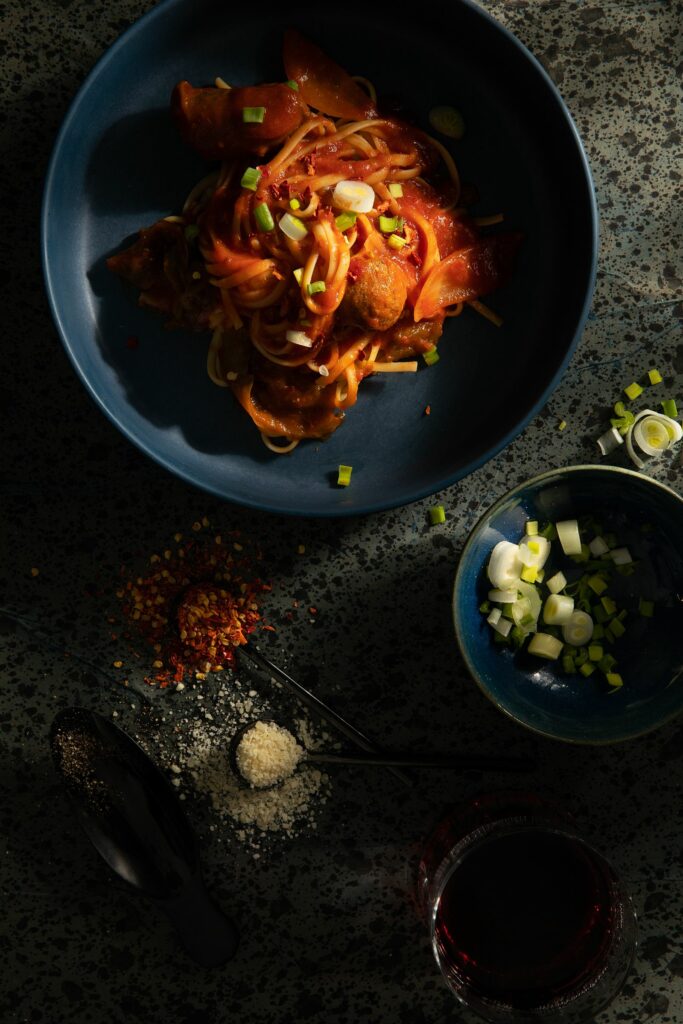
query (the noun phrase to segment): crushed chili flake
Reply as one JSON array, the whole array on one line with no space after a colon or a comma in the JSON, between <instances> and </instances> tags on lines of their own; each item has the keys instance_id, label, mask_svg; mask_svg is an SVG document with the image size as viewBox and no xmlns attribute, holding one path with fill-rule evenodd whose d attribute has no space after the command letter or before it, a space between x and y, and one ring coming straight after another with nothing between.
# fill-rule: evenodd
<instances>
[{"instance_id":1,"label":"crushed chili flake","mask_svg":"<svg viewBox=\"0 0 683 1024\"><path fill-rule=\"evenodd\" d=\"M316 166L316 155L313 153L308 153L304 158L303 162L308 176L314 176L316 172L315 168Z\"/></svg>"},{"instance_id":2,"label":"crushed chili flake","mask_svg":"<svg viewBox=\"0 0 683 1024\"><path fill-rule=\"evenodd\" d=\"M429 405L427 405L424 410L424 414L428 417L431 413L431 406Z\"/></svg>"},{"instance_id":3,"label":"crushed chili flake","mask_svg":"<svg viewBox=\"0 0 683 1024\"><path fill-rule=\"evenodd\" d=\"M154 675L145 678L148 683L162 687L181 683L189 674L202 679L208 671L220 671L235 664L235 647L245 643L261 621L257 596L271 589L270 585L254 577L251 560L246 553L238 558L217 536L213 542L205 536L186 543L182 549L164 551L164 560L152 564L147 575L128 580L120 591L124 615L154 653L152 664ZM244 547L235 543L233 547L242 552Z\"/></svg>"}]
</instances>

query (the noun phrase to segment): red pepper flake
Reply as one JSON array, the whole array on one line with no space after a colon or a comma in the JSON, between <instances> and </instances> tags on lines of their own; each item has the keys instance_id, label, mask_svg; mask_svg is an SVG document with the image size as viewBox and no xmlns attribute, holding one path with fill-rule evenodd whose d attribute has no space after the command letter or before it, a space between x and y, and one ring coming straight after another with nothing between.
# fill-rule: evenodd
<instances>
[{"instance_id":1,"label":"red pepper flake","mask_svg":"<svg viewBox=\"0 0 683 1024\"><path fill-rule=\"evenodd\" d=\"M279 185L280 190L284 198L290 198L290 185L288 181L284 179Z\"/></svg>"},{"instance_id":2,"label":"red pepper flake","mask_svg":"<svg viewBox=\"0 0 683 1024\"><path fill-rule=\"evenodd\" d=\"M276 183L269 185L272 198L274 201L278 201L282 199L282 186Z\"/></svg>"},{"instance_id":3,"label":"red pepper flake","mask_svg":"<svg viewBox=\"0 0 683 1024\"><path fill-rule=\"evenodd\" d=\"M300 203L303 207L307 207L310 203L312 198L312 190L308 184L301 195Z\"/></svg>"},{"instance_id":4,"label":"red pepper flake","mask_svg":"<svg viewBox=\"0 0 683 1024\"><path fill-rule=\"evenodd\" d=\"M318 611L316 607L312 606L308 608L308 610L311 615L316 615Z\"/></svg>"},{"instance_id":5,"label":"red pepper flake","mask_svg":"<svg viewBox=\"0 0 683 1024\"><path fill-rule=\"evenodd\" d=\"M431 413L431 406L429 405L427 405L424 410L424 414L428 417Z\"/></svg>"},{"instance_id":6,"label":"red pepper flake","mask_svg":"<svg viewBox=\"0 0 683 1024\"><path fill-rule=\"evenodd\" d=\"M303 162L308 176L314 176L316 172L315 168L316 164L316 153L308 153L304 158Z\"/></svg>"},{"instance_id":7,"label":"red pepper flake","mask_svg":"<svg viewBox=\"0 0 683 1024\"><path fill-rule=\"evenodd\" d=\"M129 335L126 340L126 348L132 350L139 348L139 338L134 335Z\"/></svg>"},{"instance_id":8,"label":"red pepper flake","mask_svg":"<svg viewBox=\"0 0 683 1024\"><path fill-rule=\"evenodd\" d=\"M271 589L270 585L254 577L251 561L247 554L236 556L234 549L243 550L244 545L218 545L206 536L196 541L187 541L182 549L165 551L163 560L152 561L147 575L128 580L120 591L123 611L128 621L149 647L154 673L145 681L162 688L182 682L189 674L202 679L208 671L220 671L235 664L235 648L241 646L262 621L257 597ZM202 520L202 525L208 526L208 520Z\"/></svg>"}]
</instances>

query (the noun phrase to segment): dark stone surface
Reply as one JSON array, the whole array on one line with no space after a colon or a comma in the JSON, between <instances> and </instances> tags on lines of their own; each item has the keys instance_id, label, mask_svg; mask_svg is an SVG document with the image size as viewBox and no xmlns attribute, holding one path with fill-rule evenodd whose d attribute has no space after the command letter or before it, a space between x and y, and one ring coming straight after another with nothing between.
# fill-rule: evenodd
<instances>
[{"instance_id":1,"label":"dark stone surface","mask_svg":"<svg viewBox=\"0 0 683 1024\"><path fill-rule=\"evenodd\" d=\"M164 769L173 762L174 723L199 709L203 687L160 695L143 684L144 667L122 649L116 591L121 565L133 573L205 514L217 533L239 528L260 544L273 588L267 614L281 625L269 647L271 655L389 746L524 752L537 747L542 766L530 785L571 807L584 833L611 857L633 893L640 918L641 946L626 987L598 1024L683 1021L681 726L674 724L624 746L581 749L534 739L490 707L467 676L452 637L449 600L457 555L477 517L510 486L550 466L597 461L594 443L621 388L654 364L665 376L667 393L683 398L680 237L680 4L661 2L489 2L484 5L536 53L560 87L585 141L594 174L602 222L599 282L586 332L561 385L536 420L499 456L437 498L448 514L444 526L429 528L427 512L435 499L362 520L331 522L289 520L228 506L175 480L125 441L85 395L59 342L42 287L38 241L41 188L53 140L71 99L94 61L149 4L127 1L58 0L4 10L2 129L4 335L2 508L6 543L0 565L4 606L39 623L39 632L0 617L0 817L3 833L0 1020L11 1024L293 1022L324 1024L436 1024L473 1019L458 1010L441 981L412 901L417 850L445 804L479 791L483 783L425 774L410 794L384 772L337 771L316 828L288 844L278 839L256 860L185 786L186 806L201 838L209 887L240 924L244 936L238 958L221 970L193 967L154 905L129 893L104 867L80 831L51 766L46 736L56 710L76 702L116 715L120 725L145 738L152 705ZM648 472L681 491L679 452ZM505 788L509 780L493 776L486 785Z\"/></svg>"}]
</instances>

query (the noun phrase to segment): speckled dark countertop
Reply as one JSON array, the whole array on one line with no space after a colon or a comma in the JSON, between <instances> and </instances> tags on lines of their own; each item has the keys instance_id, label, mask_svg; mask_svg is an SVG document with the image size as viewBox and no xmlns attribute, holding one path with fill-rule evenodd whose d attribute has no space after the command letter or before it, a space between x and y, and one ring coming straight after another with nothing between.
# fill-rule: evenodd
<instances>
[{"instance_id":1,"label":"speckled dark countertop","mask_svg":"<svg viewBox=\"0 0 683 1024\"><path fill-rule=\"evenodd\" d=\"M99 708L139 735L161 734L165 768L173 759L174 722L197 711L206 687L158 696L143 685L140 664L123 665L129 688L112 664L119 654L107 594L122 565L133 566L205 515L222 534L242 526L262 545L272 581L271 618L280 622L296 597L301 604L280 643L281 659L312 685L393 745L445 745L462 723L471 749L528 750L531 738L489 706L469 680L454 650L448 598L458 551L476 518L502 491L550 465L595 461L594 439L605 418L605 399L652 364L661 368L671 394L683 395L680 239L680 4L672 1L488 2L484 5L531 48L558 83L585 141L594 174L601 217L601 258L594 303L584 338L561 384L542 413L503 453L439 497L449 515L444 527L429 529L426 513L432 499L378 516L335 523L281 519L228 506L177 481L127 443L89 401L60 346L43 293L37 239L41 189L52 142L69 102L94 61L150 3L127 1L44 0L3 9L3 149L4 415L2 604L44 622L56 646L2 618L0 717L3 834L0 1011L2 1023L159 1022L174 1024L313 1022L320 1024L428 1024L466 1019L443 986L411 904L415 851L445 803L480 787L436 776L408 796L391 778L373 773L337 775L316 829L291 843L279 842L256 860L220 826L203 802L185 801L201 837L209 886L244 928L240 956L226 967L206 972L189 963L156 910L113 879L80 832L51 766L46 736L56 709L75 702ZM563 800L628 881L640 916L641 947L627 986L598 1024L683 1021L683 907L680 793L683 735L680 721L625 746L581 750L540 741L543 769L533 787ZM678 453L649 472L681 491L683 474Z\"/></svg>"}]
</instances>

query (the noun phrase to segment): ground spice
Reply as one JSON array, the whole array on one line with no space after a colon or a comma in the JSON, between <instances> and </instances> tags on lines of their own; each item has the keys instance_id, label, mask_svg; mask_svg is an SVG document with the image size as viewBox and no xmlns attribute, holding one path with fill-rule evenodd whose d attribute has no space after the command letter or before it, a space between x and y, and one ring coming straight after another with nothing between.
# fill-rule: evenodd
<instances>
[{"instance_id":1,"label":"ground spice","mask_svg":"<svg viewBox=\"0 0 683 1024\"><path fill-rule=\"evenodd\" d=\"M202 679L209 671L219 671L234 665L234 652L258 626L271 629L262 623L258 602L259 595L270 590L270 585L255 577L252 563L259 553L249 555L237 540L229 547L220 535L211 539L203 535L183 543L182 533L174 534L175 547L149 557L150 569L147 575L126 580L118 592L124 614L135 635L144 640L153 654L152 673L144 678L148 683L162 687L182 683L190 675ZM210 524L205 518L192 524L193 533L198 534Z\"/></svg>"},{"instance_id":2,"label":"ground spice","mask_svg":"<svg viewBox=\"0 0 683 1024\"><path fill-rule=\"evenodd\" d=\"M156 730L137 735L138 741L169 774L181 800L205 801L211 809L209 830L220 842L238 842L256 859L275 851L280 843L315 830L330 791L330 778L312 764L303 764L277 788L262 790L245 787L231 771L228 746L236 733L271 710L265 697L236 675L228 681L218 676L205 685L189 684L180 701L165 701L162 718ZM301 714L291 723L294 737L305 750L339 750L339 741Z\"/></svg>"}]
</instances>

